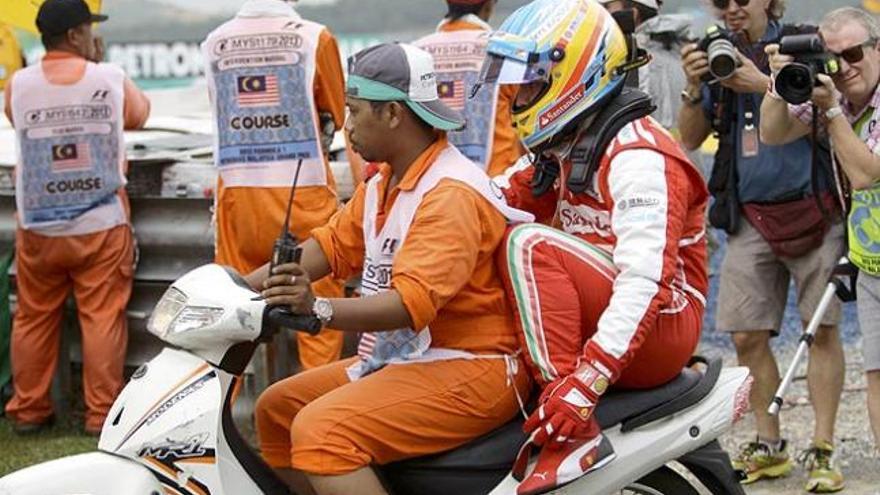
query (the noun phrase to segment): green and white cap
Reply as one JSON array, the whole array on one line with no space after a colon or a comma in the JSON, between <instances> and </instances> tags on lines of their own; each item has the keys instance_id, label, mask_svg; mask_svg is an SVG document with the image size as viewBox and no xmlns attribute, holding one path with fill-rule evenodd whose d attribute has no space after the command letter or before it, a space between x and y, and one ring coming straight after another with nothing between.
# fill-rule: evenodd
<instances>
[{"instance_id":1,"label":"green and white cap","mask_svg":"<svg viewBox=\"0 0 880 495\"><path fill-rule=\"evenodd\" d=\"M462 129L466 121L461 114L442 103L438 95L433 57L427 52L412 45L401 43L384 43L363 50L351 56L348 61L348 78L346 92L351 97L373 101L403 101L419 117L434 128L449 131Z\"/></svg>"}]
</instances>

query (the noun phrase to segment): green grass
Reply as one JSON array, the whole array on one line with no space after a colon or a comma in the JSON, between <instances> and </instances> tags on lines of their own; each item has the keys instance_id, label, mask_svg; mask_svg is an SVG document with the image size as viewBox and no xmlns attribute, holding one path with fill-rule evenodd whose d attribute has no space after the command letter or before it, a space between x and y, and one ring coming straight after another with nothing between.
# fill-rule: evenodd
<instances>
[{"instance_id":1,"label":"green grass","mask_svg":"<svg viewBox=\"0 0 880 495\"><path fill-rule=\"evenodd\" d=\"M20 436L14 433L11 422L4 418L0 418L0 476L27 466L69 455L96 450L97 444L97 438L86 435L82 430L81 419L60 420L51 428L36 434L28 436Z\"/></svg>"}]
</instances>

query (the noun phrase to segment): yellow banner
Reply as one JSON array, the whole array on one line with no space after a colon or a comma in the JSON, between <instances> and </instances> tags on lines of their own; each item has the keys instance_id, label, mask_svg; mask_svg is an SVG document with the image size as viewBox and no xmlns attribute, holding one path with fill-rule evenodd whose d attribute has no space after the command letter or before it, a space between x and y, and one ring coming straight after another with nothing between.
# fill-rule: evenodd
<instances>
[{"instance_id":1,"label":"yellow banner","mask_svg":"<svg viewBox=\"0 0 880 495\"><path fill-rule=\"evenodd\" d=\"M22 67L22 53L12 28L0 22L0 89L4 88L7 81L11 78L13 73Z\"/></svg>"},{"instance_id":2,"label":"yellow banner","mask_svg":"<svg viewBox=\"0 0 880 495\"><path fill-rule=\"evenodd\" d=\"M880 0L863 0L863 6L866 11L876 14L880 13Z\"/></svg>"},{"instance_id":3,"label":"yellow banner","mask_svg":"<svg viewBox=\"0 0 880 495\"><path fill-rule=\"evenodd\" d=\"M36 16L39 8L44 0L0 0L2 7L0 10L0 22L8 24L35 34L39 34L35 23ZM101 0L86 0L92 13L99 13L101 6Z\"/></svg>"}]
</instances>

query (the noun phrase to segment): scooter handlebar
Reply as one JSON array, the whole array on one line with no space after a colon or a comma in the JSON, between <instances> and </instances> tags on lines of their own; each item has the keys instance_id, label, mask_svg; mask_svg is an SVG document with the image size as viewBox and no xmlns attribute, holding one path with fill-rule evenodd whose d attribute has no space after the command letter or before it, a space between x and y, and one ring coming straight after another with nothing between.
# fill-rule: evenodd
<instances>
[{"instance_id":1,"label":"scooter handlebar","mask_svg":"<svg viewBox=\"0 0 880 495\"><path fill-rule=\"evenodd\" d=\"M266 309L264 320L264 324L269 323L273 328L289 328L298 331L306 332L311 335L317 334L322 328L322 323L315 315L298 315L293 313L287 308L280 306L274 306Z\"/></svg>"}]
</instances>

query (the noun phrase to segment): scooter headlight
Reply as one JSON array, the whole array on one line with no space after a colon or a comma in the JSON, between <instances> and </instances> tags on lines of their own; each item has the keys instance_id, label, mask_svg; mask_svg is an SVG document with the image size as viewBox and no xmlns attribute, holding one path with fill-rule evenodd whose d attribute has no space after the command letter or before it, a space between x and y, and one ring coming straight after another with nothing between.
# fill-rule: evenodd
<instances>
[{"instance_id":1,"label":"scooter headlight","mask_svg":"<svg viewBox=\"0 0 880 495\"><path fill-rule=\"evenodd\" d=\"M160 337L164 337L168 332L170 326L174 320L186 305L187 297L183 292L173 287L169 287L163 295L151 315L147 323L147 330Z\"/></svg>"},{"instance_id":2,"label":"scooter headlight","mask_svg":"<svg viewBox=\"0 0 880 495\"><path fill-rule=\"evenodd\" d=\"M224 312L222 308L202 306L187 306L188 298L183 292L171 286L165 293L158 303L147 324L148 330L159 337L164 337L169 334L181 333L210 326L218 322L222 317Z\"/></svg>"},{"instance_id":3,"label":"scooter headlight","mask_svg":"<svg viewBox=\"0 0 880 495\"><path fill-rule=\"evenodd\" d=\"M173 321L169 330L170 333L179 333L211 326L218 322L224 314L223 308L187 306L181 311Z\"/></svg>"}]
</instances>

